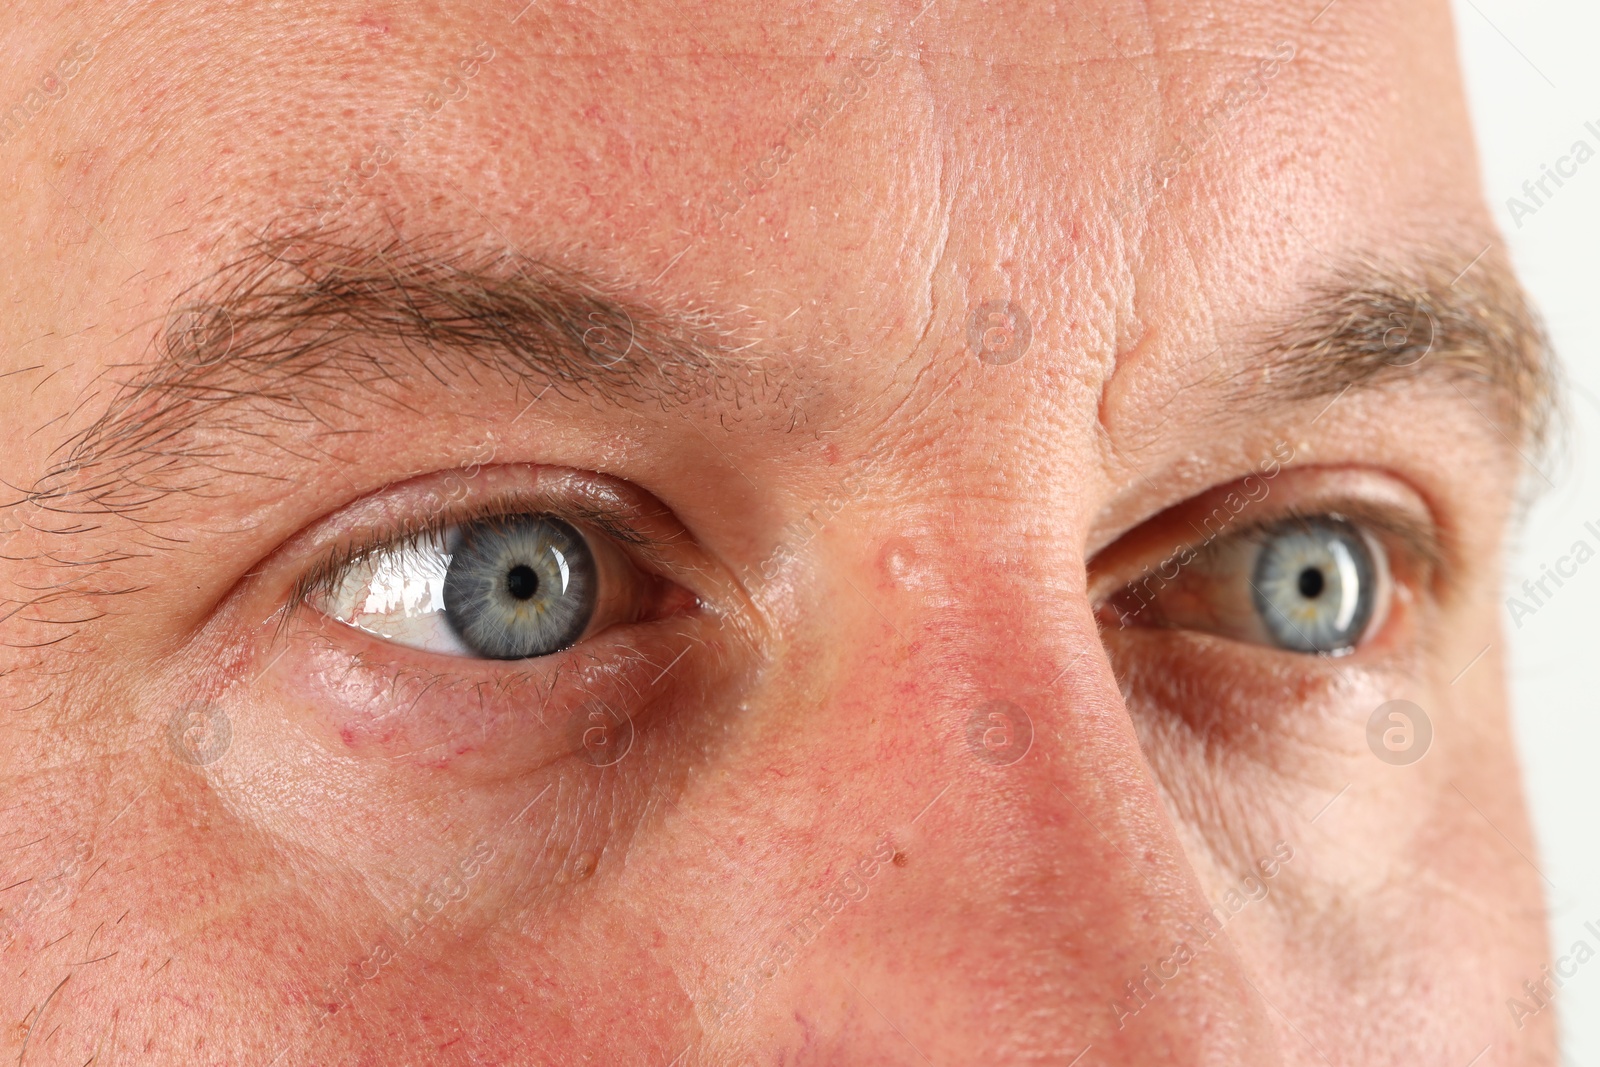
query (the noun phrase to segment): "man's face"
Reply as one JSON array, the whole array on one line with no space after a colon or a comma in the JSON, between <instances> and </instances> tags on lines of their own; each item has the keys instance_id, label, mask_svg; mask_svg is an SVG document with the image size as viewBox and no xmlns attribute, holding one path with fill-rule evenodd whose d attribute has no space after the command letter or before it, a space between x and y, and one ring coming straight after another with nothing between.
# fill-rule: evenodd
<instances>
[{"instance_id":1,"label":"man's face","mask_svg":"<svg viewBox=\"0 0 1600 1067\"><path fill-rule=\"evenodd\" d=\"M4 597L0 637L0 945L6 1052L30 1063L398 1064L1545 1063L1552 1057L1540 892L1507 729L1497 595L1501 545L1539 414L1539 357L1481 207L1443 3L995 6L971 0L801 10L499 0L463 12L399 4L29 8L5 18L3 190Z\"/></svg>"}]
</instances>

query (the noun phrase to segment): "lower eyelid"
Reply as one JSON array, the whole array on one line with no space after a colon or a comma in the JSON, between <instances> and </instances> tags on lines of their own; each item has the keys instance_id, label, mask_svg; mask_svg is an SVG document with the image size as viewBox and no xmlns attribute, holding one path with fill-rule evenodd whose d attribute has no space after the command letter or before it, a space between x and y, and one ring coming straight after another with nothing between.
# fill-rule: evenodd
<instances>
[{"instance_id":1,"label":"lower eyelid","mask_svg":"<svg viewBox=\"0 0 1600 1067\"><path fill-rule=\"evenodd\" d=\"M358 633L337 641L321 630L303 630L288 637L289 646L261 683L280 690L283 706L305 708L310 732L330 751L470 774L523 774L572 754L581 741L585 707L591 704L642 728L679 699L684 687L698 684L691 652L707 645L699 623L690 615L679 628L620 628L616 636L533 660L501 661L459 657L419 657L414 651ZM662 668L676 660L677 667L665 675Z\"/></svg>"}]
</instances>

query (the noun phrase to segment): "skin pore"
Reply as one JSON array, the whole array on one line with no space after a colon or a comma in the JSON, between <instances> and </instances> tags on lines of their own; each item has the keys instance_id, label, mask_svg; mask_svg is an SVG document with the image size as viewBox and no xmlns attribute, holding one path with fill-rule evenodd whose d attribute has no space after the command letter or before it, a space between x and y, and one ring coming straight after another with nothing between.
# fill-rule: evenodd
<instances>
[{"instance_id":1,"label":"skin pore","mask_svg":"<svg viewBox=\"0 0 1600 1067\"><path fill-rule=\"evenodd\" d=\"M1508 1011L1546 961L1543 907L1507 720L1498 601L1502 546L1542 421L1544 358L1481 202L1445 3L1001 6L958 0L817 7L584 3L51 6L27 0L4 17L3 104L22 102L0 148L4 261L0 601L0 1047L21 1063L1262 1064L1554 1063L1554 1010ZM593 545L599 600L576 643L536 658L477 658L345 625L378 601L337 597L350 567L508 515L557 515ZM1285 649L1251 597L1256 546L1310 527L1350 532L1382 591L1359 643L1338 655ZM1397 762L1368 725L1393 700L1426 712L1424 758Z\"/></svg>"}]
</instances>

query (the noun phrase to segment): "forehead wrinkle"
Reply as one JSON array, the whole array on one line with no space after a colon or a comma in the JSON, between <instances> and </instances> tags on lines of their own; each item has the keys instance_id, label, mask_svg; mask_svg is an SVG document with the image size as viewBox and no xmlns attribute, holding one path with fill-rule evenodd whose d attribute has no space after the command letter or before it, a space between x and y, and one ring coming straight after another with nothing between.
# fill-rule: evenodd
<instances>
[{"instance_id":1,"label":"forehead wrinkle","mask_svg":"<svg viewBox=\"0 0 1600 1067\"><path fill-rule=\"evenodd\" d=\"M329 416L347 410L352 387L391 405L405 406L392 388L430 381L439 389L486 388L481 374L573 399L582 396L618 406L653 403L663 409L700 397L738 395L763 376L760 362L742 355L705 309L671 312L649 302L625 297L586 274L520 254L473 252L446 238L368 240L339 232L303 231L281 239L261 239L175 300L165 327L150 343L151 358L131 366L131 377L112 384L110 401L93 422L58 448L59 459L28 496L53 511L135 514L170 492L196 492L227 464L226 436L271 440L276 426L316 423L332 431Z\"/></svg>"},{"instance_id":2,"label":"forehead wrinkle","mask_svg":"<svg viewBox=\"0 0 1600 1067\"><path fill-rule=\"evenodd\" d=\"M1331 270L1313 283L1309 297L1256 333L1251 347L1263 354L1232 376L1231 400L1250 410L1264 410L1279 400L1304 401L1336 397L1347 389L1380 387L1443 375L1488 393L1510 439L1543 446L1554 407L1553 360L1545 333L1510 271L1491 254L1462 274L1458 265L1472 260L1472 254L1425 252L1408 261L1392 265L1363 257Z\"/></svg>"}]
</instances>

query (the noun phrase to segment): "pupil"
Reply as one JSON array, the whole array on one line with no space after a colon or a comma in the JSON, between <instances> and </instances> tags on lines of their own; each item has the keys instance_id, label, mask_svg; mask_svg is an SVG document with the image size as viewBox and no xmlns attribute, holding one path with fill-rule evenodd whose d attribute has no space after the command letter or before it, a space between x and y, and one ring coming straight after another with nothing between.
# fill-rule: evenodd
<instances>
[{"instance_id":1,"label":"pupil","mask_svg":"<svg viewBox=\"0 0 1600 1067\"><path fill-rule=\"evenodd\" d=\"M1318 568L1306 567L1298 577L1298 588L1301 595L1308 599L1314 599L1320 595L1325 586L1324 576Z\"/></svg>"},{"instance_id":2,"label":"pupil","mask_svg":"<svg viewBox=\"0 0 1600 1067\"><path fill-rule=\"evenodd\" d=\"M539 583L536 573L528 565L518 564L508 571L506 581L506 587L511 596L520 601L525 601L533 597L537 592ZM1305 583L1302 577L1302 588Z\"/></svg>"}]
</instances>

